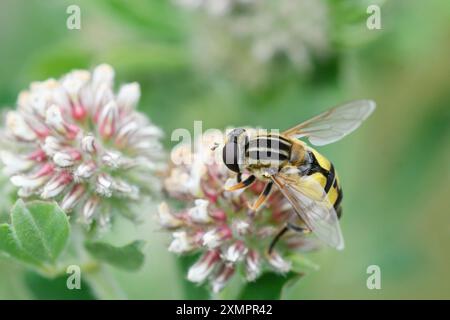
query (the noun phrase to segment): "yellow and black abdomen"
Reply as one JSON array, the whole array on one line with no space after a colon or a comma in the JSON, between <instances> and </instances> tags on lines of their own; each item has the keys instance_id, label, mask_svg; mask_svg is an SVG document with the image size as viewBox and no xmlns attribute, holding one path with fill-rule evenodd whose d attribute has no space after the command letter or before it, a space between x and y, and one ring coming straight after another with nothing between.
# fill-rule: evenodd
<instances>
[{"instance_id":1,"label":"yellow and black abdomen","mask_svg":"<svg viewBox=\"0 0 450 320\"><path fill-rule=\"evenodd\" d=\"M312 177L320 183L327 195L328 199L335 209L337 213L338 217L340 217L342 213L341 202L342 202L343 194L338 175L332 163L313 148L307 146L307 150L310 160L310 165L308 170L306 174Z\"/></svg>"}]
</instances>

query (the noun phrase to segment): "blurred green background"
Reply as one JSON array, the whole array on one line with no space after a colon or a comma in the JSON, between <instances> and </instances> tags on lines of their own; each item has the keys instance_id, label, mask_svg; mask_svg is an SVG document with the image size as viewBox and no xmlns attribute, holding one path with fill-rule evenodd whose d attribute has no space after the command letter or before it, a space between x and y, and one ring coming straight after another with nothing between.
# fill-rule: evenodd
<instances>
[{"instance_id":1,"label":"blurred green background","mask_svg":"<svg viewBox=\"0 0 450 320\"><path fill-rule=\"evenodd\" d=\"M205 53L193 41L199 29L196 17L167 1L151 0L74 1L2 0L0 4L0 105L4 108L14 106L18 92L36 80L59 76L73 68L90 68L105 61L115 67L118 82L139 81L143 94L140 106L167 134L165 145L170 149L170 132L179 127L193 129L193 120L202 120L204 128L222 128L232 125L247 125L281 129L289 127L338 103L359 98L371 98L377 102L377 111L356 133L337 143L318 149L335 163L344 187L344 215L341 221L347 248L342 252L324 250L310 255L321 267L290 290L287 299L350 299L382 299L450 298L450 55L450 2L445 0L404 0L386 1L382 7L382 29L369 31L362 22L349 32L344 26L367 16L364 10L371 1L326 1L335 18L330 26L333 37L333 56L306 75L288 67L271 66L268 78L258 85L246 85L245 79L237 79L225 68L205 68L198 65ZM121 220L108 236L113 243L124 243L133 238L146 240L147 259L144 268L135 274L113 270L129 298L148 299L187 298L180 283L175 257L167 252L168 236L159 230L155 222L155 209L144 212L147 223L137 226ZM0 260L0 299L67 297L56 293L65 282L48 282L6 260ZM66 29L66 7L75 3L81 7L82 30ZM380 265L382 278L382 290L368 290L366 286L368 265ZM239 56L232 58L239 64Z\"/></svg>"}]
</instances>

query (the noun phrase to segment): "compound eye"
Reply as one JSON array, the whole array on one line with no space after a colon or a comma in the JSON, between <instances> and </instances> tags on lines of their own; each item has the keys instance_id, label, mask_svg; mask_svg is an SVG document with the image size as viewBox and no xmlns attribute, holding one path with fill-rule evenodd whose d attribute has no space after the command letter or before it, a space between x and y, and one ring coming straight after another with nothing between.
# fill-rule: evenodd
<instances>
[{"instance_id":1,"label":"compound eye","mask_svg":"<svg viewBox=\"0 0 450 320\"><path fill-rule=\"evenodd\" d=\"M227 168L234 172L239 173L240 171L239 165L238 162L238 147L237 143L233 142L229 142L227 143L226 143L223 149L223 161Z\"/></svg>"}]
</instances>

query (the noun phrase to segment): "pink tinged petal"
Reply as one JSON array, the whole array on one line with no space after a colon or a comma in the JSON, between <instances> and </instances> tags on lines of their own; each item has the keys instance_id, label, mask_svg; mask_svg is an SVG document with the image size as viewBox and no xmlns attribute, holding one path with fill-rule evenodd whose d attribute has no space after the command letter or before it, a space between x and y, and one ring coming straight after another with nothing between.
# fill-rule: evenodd
<instances>
[{"instance_id":1,"label":"pink tinged petal","mask_svg":"<svg viewBox=\"0 0 450 320\"><path fill-rule=\"evenodd\" d=\"M47 158L46 153L41 149L37 149L27 156L27 159L32 160L38 162L42 162L46 160Z\"/></svg>"},{"instance_id":2,"label":"pink tinged petal","mask_svg":"<svg viewBox=\"0 0 450 320\"><path fill-rule=\"evenodd\" d=\"M222 264L218 271L211 282L212 290L215 294L221 291L226 285L231 278L235 273L235 267L231 264Z\"/></svg>"},{"instance_id":3,"label":"pink tinged petal","mask_svg":"<svg viewBox=\"0 0 450 320\"><path fill-rule=\"evenodd\" d=\"M212 272L219 261L220 257L219 251L213 250L205 253L194 265L190 267L187 277L189 281L197 283L203 282Z\"/></svg>"},{"instance_id":4,"label":"pink tinged petal","mask_svg":"<svg viewBox=\"0 0 450 320\"><path fill-rule=\"evenodd\" d=\"M106 85L101 85L99 88L94 91L93 106L93 119L95 123L97 123L100 115L100 113L104 105L113 100L114 100L114 94L110 87Z\"/></svg>"},{"instance_id":5,"label":"pink tinged petal","mask_svg":"<svg viewBox=\"0 0 450 320\"><path fill-rule=\"evenodd\" d=\"M241 260L246 254L248 250L248 249L244 244L242 241L236 241L236 242L228 247L223 255L223 259L233 263L235 263Z\"/></svg>"},{"instance_id":6,"label":"pink tinged petal","mask_svg":"<svg viewBox=\"0 0 450 320\"><path fill-rule=\"evenodd\" d=\"M223 244L224 242L232 237L232 233L231 229L225 226L223 226L209 231L204 234L202 240L202 244L210 249L216 248Z\"/></svg>"},{"instance_id":7,"label":"pink tinged petal","mask_svg":"<svg viewBox=\"0 0 450 320\"><path fill-rule=\"evenodd\" d=\"M118 195L124 196L131 199L137 200L139 197L139 188L124 181L115 179L116 180L112 180L112 182L111 189L114 191L118 193Z\"/></svg>"},{"instance_id":8,"label":"pink tinged petal","mask_svg":"<svg viewBox=\"0 0 450 320\"><path fill-rule=\"evenodd\" d=\"M61 142L56 138L52 136L47 136L49 137L46 137L43 145L42 146L43 151L45 152L47 156L53 157L55 153L56 153L62 150L63 148L63 146Z\"/></svg>"},{"instance_id":9,"label":"pink tinged petal","mask_svg":"<svg viewBox=\"0 0 450 320\"><path fill-rule=\"evenodd\" d=\"M170 229L174 229L179 227L183 225L184 223L181 219L175 216L171 213L167 203L163 202L158 207L158 216L160 225L165 228Z\"/></svg>"},{"instance_id":10,"label":"pink tinged petal","mask_svg":"<svg viewBox=\"0 0 450 320\"><path fill-rule=\"evenodd\" d=\"M205 233L203 230L200 230L196 231L193 237L195 243L197 247L201 247L203 244L203 237Z\"/></svg>"},{"instance_id":11,"label":"pink tinged petal","mask_svg":"<svg viewBox=\"0 0 450 320\"><path fill-rule=\"evenodd\" d=\"M61 81L62 86L70 97L71 99L76 98L79 92L83 86L85 86L90 79L91 76L89 71L83 70L74 70L66 75Z\"/></svg>"},{"instance_id":12,"label":"pink tinged petal","mask_svg":"<svg viewBox=\"0 0 450 320\"><path fill-rule=\"evenodd\" d=\"M46 114L45 121L47 125L56 131L62 134L66 133L65 129L64 122L60 108L56 105L52 105L47 109Z\"/></svg>"},{"instance_id":13,"label":"pink tinged petal","mask_svg":"<svg viewBox=\"0 0 450 320\"><path fill-rule=\"evenodd\" d=\"M61 81L62 86L72 101L78 101L78 94L83 87L87 84L91 77L90 72L85 70L74 70L66 75Z\"/></svg>"},{"instance_id":14,"label":"pink tinged petal","mask_svg":"<svg viewBox=\"0 0 450 320\"><path fill-rule=\"evenodd\" d=\"M253 281L260 275L262 270L261 267L261 259L259 254L254 250L250 250L246 256L245 265L246 279L249 281Z\"/></svg>"},{"instance_id":15,"label":"pink tinged petal","mask_svg":"<svg viewBox=\"0 0 450 320\"><path fill-rule=\"evenodd\" d=\"M53 157L53 160L56 165L63 168L72 166L81 159L81 153L76 150L67 150L63 152L56 152Z\"/></svg>"},{"instance_id":16,"label":"pink tinged petal","mask_svg":"<svg viewBox=\"0 0 450 320\"><path fill-rule=\"evenodd\" d=\"M62 85L58 83L54 90L52 90L53 96L53 103L67 110L69 110L70 104L71 103L70 98L66 90ZM45 118L45 109L41 116Z\"/></svg>"},{"instance_id":17,"label":"pink tinged petal","mask_svg":"<svg viewBox=\"0 0 450 320\"><path fill-rule=\"evenodd\" d=\"M4 173L9 176L15 174L25 171L29 170L33 165L34 161L28 159L24 159L10 152L6 151L1 151L0 154L0 158L2 162L5 166L3 170Z\"/></svg>"},{"instance_id":18,"label":"pink tinged petal","mask_svg":"<svg viewBox=\"0 0 450 320\"><path fill-rule=\"evenodd\" d=\"M66 211L71 211L81 199L85 192L85 188L82 184L78 184L73 186L71 190L66 194L61 203L61 208Z\"/></svg>"},{"instance_id":19,"label":"pink tinged petal","mask_svg":"<svg viewBox=\"0 0 450 320\"><path fill-rule=\"evenodd\" d=\"M221 209L215 209L210 212L210 216L215 220L221 222L223 222L227 220L227 216L225 211Z\"/></svg>"},{"instance_id":20,"label":"pink tinged petal","mask_svg":"<svg viewBox=\"0 0 450 320\"><path fill-rule=\"evenodd\" d=\"M220 193L216 190L210 189L207 188L205 184L203 184L201 185L202 191L207 199L212 203L217 203ZM217 220L224 220L226 219L226 215L224 211L222 210L217 210L213 213L215 216L211 215Z\"/></svg>"},{"instance_id":21,"label":"pink tinged petal","mask_svg":"<svg viewBox=\"0 0 450 320\"><path fill-rule=\"evenodd\" d=\"M24 117L24 118L27 124L36 135L38 138L43 139L49 135L50 134L50 130L42 121L42 120L37 118L33 116L27 116L29 115L25 116Z\"/></svg>"},{"instance_id":22,"label":"pink tinged petal","mask_svg":"<svg viewBox=\"0 0 450 320\"><path fill-rule=\"evenodd\" d=\"M109 103L104 106L100 113L99 120L99 132L102 137L107 139L114 135L116 130L118 114L118 109L117 105L114 101L110 101Z\"/></svg>"},{"instance_id":23,"label":"pink tinged petal","mask_svg":"<svg viewBox=\"0 0 450 320\"><path fill-rule=\"evenodd\" d=\"M81 141L81 148L83 151L84 152L91 154L92 154L96 153L98 149L98 145L93 135L87 135L83 137Z\"/></svg>"},{"instance_id":24,"label":"pink tinged petal","mask_svg":"<svg viewBox=\"0 0 450 320\"><path fill-rule=\"evenodd\" d=\"M20 175L12 176L10 180L13 185L26 189L35 189L39 187L49 180L54 171L54 166L51 164L46 164L39 168L37 172L29 175Z\"/></svg>"},{"instance_id":25,"label":"pink tinged petal","mask_svg":"<svg viewBox=\"0 0 450 320\"><path fill-rule=\"evenodd\" d=\"M113 84L115 73L114 75L114 70L110 65L106 64L101 64L94 69L92 77L92 83L91 81L92 88L94 91L98 90L100 86L104 86L111 87Z\"/></svg>"},{"instance_id":26,"label":"pink tinged petal","mask_svg":"<svg viewBox=\"0 0 450 320\"><path fill-rule=\"evenodd\" d=\"M78 95L79 99L78 101L81 106L85 109L86 113L88 113L93 114L94 106L94 95L92 91L92 89L90 85L85 85L87 86L82 87Z\"/></svg>"},{"instance_id":27,"label":"pink tinged petal","mask_svg":"<svg viewBox=\"0 0 450 320\"><path fill-rule=\"evenodd\" d=\"M31 107L36 114L41 118L45 116L45 111L48 106L48 103L51 102L51 96L50 92L45 93L41 92L37 93L31 93L29 96L29 102Z\"/></svg>"},{"instance_id":28,"label":"pink tinged petal","mask_svg":"<svg viewBox=\"0 0 450 320\"><path fill-rule=\"evenodd\" d=\"M185 253L191 251L196 248L195 243L192 237L185 231L177 231L172 234L173 239L168 249L171 252L181 254L181 253Z\"/></svg>"},{"instance_id":29,"label":"pink tinged petal","mask_svg":"<svg viewBox=\"0 0 450 320\"><path fill-rule=\"evenodd\" d=\"M72 179L72 177L70 173L65 171L61 171L63 172L58 173L45 185L41 194L41 198L46 199L52 198L58 195L71 183Z\"/></svg>"},{"instance_id":30,"label":"pink tinged petal","mask_svg":"<svg viewBox=\"0 0 450 320\"><path fill-rule=\"evenodd\" d=\"M80 131L81 131L79 127L73 124L66 123L65 125L66 133L66 137L71 140L75 139Z\"/></svg>"},{"instance_id":31,"label":"pink tinged petal","mask_svg":"<svg viewBox=\"0 0 450 320\"><path fill-rule=\"evenodd\" d=\"M189 209L188 212L189 219L196 223L208 223L212 221L211 217L209 216L208 209L209 201L201 199L196 199L195 202L195 207Z\"/></svg>"},{"instance_id":32,"label":"pink tinged petal","mask_svg":"<svg viewBox=\"0 0 450 320\"><path fill-rule=\"evenodd\" d=\"M83 70L75 70L64 77L62 81L62 85L70 98L69 104L72 117L76 120L82 120L86 116L87 112L80 99L79 95L81 91L87 84L90 79L90 72Z\"/></svg>"},{"instance_id":33,"label":"pink tinged petal","mask_svg":"<svg viewBox=\"0 0 450 320\"><path fill-rule=\"evenodd\" d=\"M126 84L121 87L117 96L117 103L119 107L120 112L128 113L133 111L139 100L141 94L140 87L138 83L134 82L135 83L130 83Z\"/></svg>"},{"instance_id":34,"label":"pink tinged petal","mask_svg":"<svg viewBox=\"0 0 450 320\"><path fill-rule=\"evenodd\" d=\"M74 119L79 121L84 119L85 118L87 114L87 112L86 108L81 104L82 103L78 101L76 102L71 103L71 114Z\"/></svg>"},{"instance_id":35,"label":"pink tinged petal","mask_svg":"<svg viewBox=\"0 0 450 320\"><path fill-rule=\"evenodd\" d=\"M281 256L278 252L274 251L272 253L268 255L267 259L270 265L277 271L284 273L288 272L291 268L292 264L291 262L284 259Z\"/></svg>"},{"instance_id":36,"label":"pink tinged petal","mask_svg":"<svg viewBox=\"0 0 450 320\"><path fill-rule=\"evenodd\" d=\"M95 189L98 194L105 197L111 197L112 195L112 190L111 190L113 182L112 178L109 175L105 174L100 174L97 178L96 185L96 189Z\"/></svg>"},{"instance_id":37,"label":"pink tinged petal","mask_svg":"<svg viewBox=\"0 0 450 320\"><path fill-rule=\"evenodd\" d=\"M91 196L86 202L83 207L82 211L82 215L84 222L89 223L91 222L94 215L99 204L100 200L97 196Z\"/></svg>"},{"instance_id":38,"label":"pink tinged petal","mask_svg":"<svg viewBox=\"0 0 450 320\"><path fill-rule=\"evenodd\" d=\"M7 128L16 138L20 140L31 141L35 140L37 136L35 133L28 125L21 114L19 112L11 111L6 114L6 124Z\"/></svg>"},{"instance_id":39,"label":"pink tinged petal","mask_svg":"<svg viewBox=\"0 0 450 320\"><path fill-rule=\"evenodd\" d=\"M83 163L78 166L74 173L74 178L76 181L80 181L84 179L88 179L94 174L97 169L97 167L94 161L88 161L90 162Z\"/></svg>"},{"instance_id":40,"label":"pink tinged petal","mask_svg":"<svg viewBox=\"0 0 450 320\"><path fill-rule=\"evenodd\" d=\"M125 146L132 135L137 131L139 127L136 121L130 121L121 126L117 133L115 141L115 144L119 146Z\"/></svg>"},{"instance_id":41,"label":"pink tinged petal","mask_svg":"<svg viewBox=\"0 0 450 320\"><path fill-rule=\"evenodd\" d=\"M75 138L80 131L79 127L73 124L67 123L63 119L61 111L59 107L54 104L47 109L45 121L47 125L60 134L71 140Z\"/></svg>"},{"instance_id":42,"label":"pink tinged petal","mask_svg":"<svg viewBox=\"0 0 450 320\"><path fill-rule=\"evenodd\" d=\"M26 109L28 114L35 114L41 118L45 117L45 111L49 105L55 101L54 97L54 93L60 86L59 82L54 79L50 79L40 82L33 82L30 87L31 87L31 92L25 92L20 95L18 102L19 106L22 110Z\"/></svg>"}]
</instances>

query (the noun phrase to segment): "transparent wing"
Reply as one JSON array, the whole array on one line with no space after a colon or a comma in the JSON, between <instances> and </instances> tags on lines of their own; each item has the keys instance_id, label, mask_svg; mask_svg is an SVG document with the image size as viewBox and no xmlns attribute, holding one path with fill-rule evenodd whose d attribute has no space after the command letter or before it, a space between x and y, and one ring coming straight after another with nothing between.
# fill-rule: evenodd
<instances>
[{"instance_id":1,"label":"transparent wing","mask_svg":"<svg viewBox=\"0 0 450 320\"><path fill-rule=\"evenodd\" d=\"M328 144L339 140L359 127L364 120L373 112L376 106L375 102L370 100L357 100L331 109L288 130L282 133L284 135L296 138L307 137L312 144L319 146Z\"/></svg>"},{"instance_id":2,"label":"transparent wing","mask_svg":"<svg viewBox=\"0 0 450 320\"><path fill-rule=\"evenodd\" d=\"M272 179L282 193L292 205L299 216L318 238L327 244L339 250L344 249L344 242L337 215L335 210L328 200L325 192L320 184L315 180L309 176L300 176L295 168L286 171L272 176Z\"/></svg>"}]
</instances>

